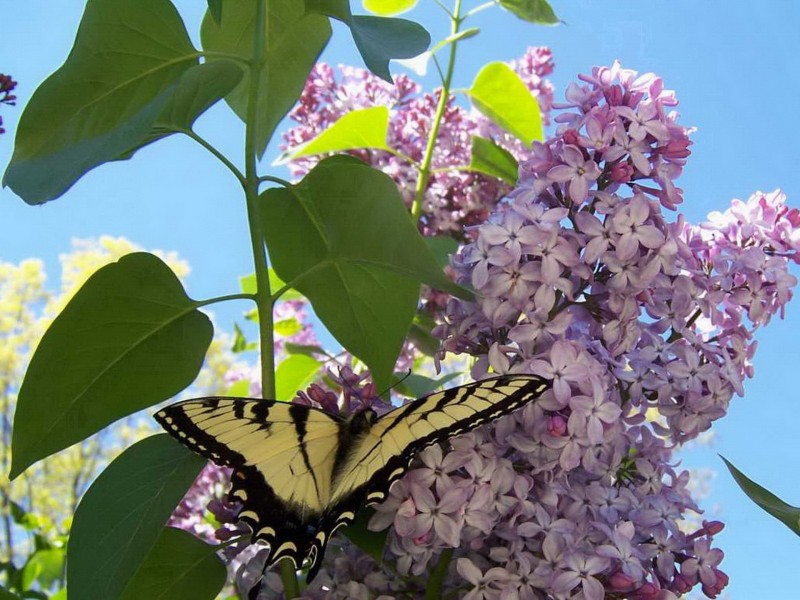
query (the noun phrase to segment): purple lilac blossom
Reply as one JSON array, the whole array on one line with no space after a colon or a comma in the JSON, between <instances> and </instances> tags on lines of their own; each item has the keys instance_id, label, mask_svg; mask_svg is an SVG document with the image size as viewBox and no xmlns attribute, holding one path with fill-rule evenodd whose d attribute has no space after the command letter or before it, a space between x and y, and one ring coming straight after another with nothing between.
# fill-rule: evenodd
<instances>
[{"instance_id":1,"label":"purple lilac blossom","mask_svg":"<svg viewBox=\"0 0 800 600\"><path fill-rule=\"evenodd\" d=\"M673 184L689 154L688 129L677 124L674 93L664 90L660 78L614 67L599 68L567 92L572 110L557 117L558 135L535 148L533 159L522 165L520 185L453 261L460 281L475 284L480 300L474 304L451 299L441 334L445 351L475 356L474 377L513 372L536 373L553 381L553 388L539 401L474 432L452 439L449 448L429 447L374 514L370 526L377 531L391 527L383 568L373 565L375 577L398 573L409 588L366 588L374 594L414 595L445 549L455 550L443 591L464 598L614 598L674 600L699 585L706 597L717 598L729 579L719 567L724 553L713 544L723 525L712 520L685 532L686 518L701 513L689 491L689 474L675 468L674 451L680 443L693 439L724 414L734 393L742 393L742 378L752 375L753 332L783 310L796 282L786 267L800 258L800 213L787 208L782 193L758 193L699 226L688 226L680 215L669 222L664 214L682 202L682 191ZM350 581L333 578L325 584L328 597L347 598Z\"/></svg>"},{"instance_id":2,"label":"purple lilac blossom","mask_svg":"<svg viewBox=\"0 0 800 600\"><path fill-rule=\"evenodd\" d=\"M0 104L15 105L16 96L11 93L16 87L17 83L10 75L0 74ZM2 117L0 117L0 134L6 133L3 127Z\"/></svg>"},{"instance_id":3,"label":"purple lilac blossom","mask_svg":"<svg viewBox=\"0 0 800 600\"><path fill-rule=\"evenodd\" d=\"M734 393L741 395L743 378L752 376L753 333L783 311L797 282L786 267L800 261L800 212L787 207L782 192L756 193L696 227L665 215L684 200L675 182L689 154L689 129L678 124L674 96L656 76L614 67L597 69L569 88L555 137L533 147L530 159L521 166L520 183L453 261L458 281L472 284L480 294L477 303L449 300L445 323L439 327L444 352L475 356L474 378L496 373L535 373L553 380L553 387L540 400L475 431L426 449L374 513L369 527L380 531L392 526L381 567L338 535L316 579L302 598L395 598L423 596L426 578L448 549L453 550L442 592L463 598L674 600L698 586L707 597L717 598L729 580L719 567L724 553L713 545L722 523L705 521L687 532L684 524L700 511L690 492L689 472L676 469L674 452L681 443L695 438L725 413ZM359 375L338 375L351 398L346 404L320 386L311 388L300 401L330 409L356 409L374 402L374 391ZM258 598L283 598L280 580L269 571Z\"/></svg>"},{"instance_id":4,"label":"purple lilac blossom","mask_svg":"<svg viewBox=\"0 0 800 600\"><path fill-rule=\"evenodd\" d=\"M418 162L422 159L441 90L421 95L420 86L405 75L397 75L394 87L363 69L340 66L339 80L331 66L321 63L312 70L298 104L288 116L299 124L284 133L282 150L290 151L314 138L348 112L375 106L386 106L391 108L388 141L392 149ZM476 173L452 170L433 172L423 202L421 229L427 235L449 235L461 240L466 235L465 227L482 223L496 204L510 189L497 179ZM527 157L529 151L479 113L461 108L452 96L448 101L434 151L432 169L443 169L469 165L473 134L493 138L521 158ZM549 123L553 86L545 77L553 71L552 56L548 48L533 47L511 65L539 100L544 124ZM350 152L391 176L395 181L407 205L413 202L418 174L415 166L393 154L378 150L356 150ZM293 161L288 165L294 176L304 175L318 162L319 157L304 157Z\"/></svg>"}]
</instances>

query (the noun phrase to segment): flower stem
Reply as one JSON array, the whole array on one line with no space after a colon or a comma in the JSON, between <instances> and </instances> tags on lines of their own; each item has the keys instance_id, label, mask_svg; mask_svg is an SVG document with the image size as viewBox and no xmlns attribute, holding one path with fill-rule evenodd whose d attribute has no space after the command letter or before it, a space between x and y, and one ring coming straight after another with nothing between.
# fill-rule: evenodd
<instances>
[{"instance_id":1,"label":"flower stem","mask_svg":"<svg viewBox=\"0 0 800 600\"><path fill-rule=\"evenodd\" d=\"M442 598L442 589L449 566L453 556L453 549L448 548L443 551L438 562L434 568L428 580L425 593L425 600L436 600Z\"/></svg>"},{"instance_id":2,"label":"flower stem","mask_svg":"<svg viewBox=\"0 0 800 600\"><path fill-rule=\"evenodd\" d=\"M269 0L257 0L253 52L249 67L249 82L245 142L245 180L244 185L250 234L256 279L256 290L255 299L259 316L259 336L261 355L262 396L269 398L275 397L275 372L273 303L268 274L268 265L264 238L258 209L260 180L257 169L258 155L258 144L256 123L259 107L259 89L263 73L269 66L265 59L266 24L269 7ZM280 567L286 598L295 598L300 595L294 564L288 560L281 560Z\"/></svg>"},{"instance_id":3,"label":"flower stem","mask_svg":"<svg viewBox=\"0 0 800 600\"><path fill-rule=\"evenodd\" d=\"M448 66L444 78L436 111L427 142L426 148L420 168L411 213L414 223L418 222L422 214L422 203L431 173L431 166L433 158L433 154L442 120L450 97L450 89L454 71L458 41L454 40L450 45ZM460 14L462 0L455 0L455 5L451 17L451 35L458 34L462 19Z\"/></svg>"}]
</instances>

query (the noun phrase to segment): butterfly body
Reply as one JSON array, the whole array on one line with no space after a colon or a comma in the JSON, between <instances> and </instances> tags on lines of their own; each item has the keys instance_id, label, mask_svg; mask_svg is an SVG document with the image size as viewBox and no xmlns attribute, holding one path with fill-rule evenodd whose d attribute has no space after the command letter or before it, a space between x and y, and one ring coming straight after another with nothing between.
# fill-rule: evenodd
<instances>
[{"instance_id":1,"label":"butterfly body","mask_svg":"<svg viewBox=\"0 0 800 600\"><path fill-rule=\"evenodd\" d=\"M229 497L241 503L239 517L253 529L253 540L266 542L270 547L267 565L287 557L299 568L307 558L310 564L309 581L316 574L329 539L338 527L351 523L360 507L384 501L393 482L404 474L415 455L426 446L443 441L503 415L540 396L550 384L534 376L502 376L432 394L395 409L379 417L370 408L346 417L303 405L266 400L220 397L203 398L176 403L158 412L154 418L181 443L218 464L234 469Z\"/></svg>"}]
</instances>

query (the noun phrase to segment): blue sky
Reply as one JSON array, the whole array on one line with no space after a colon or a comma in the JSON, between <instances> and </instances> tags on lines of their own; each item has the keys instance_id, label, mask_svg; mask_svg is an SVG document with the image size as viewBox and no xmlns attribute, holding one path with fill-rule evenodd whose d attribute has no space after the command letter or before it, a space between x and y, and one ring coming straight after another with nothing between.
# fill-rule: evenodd
<instances>
[{"instance_id":1,"label":"blue sky","mask_svg":"<svg viewBox=\"0 0 800 600\"><path fill-rule=\"evenodd\" d=\"M800 37L797 33L800 9L792 0L757 3L688 0L637 2L629 0L554 0L553 6L566 24L552 29L529 25L496 8L483 12L473 24L482 28L481 35L463 44L456 73L456 87L467 86L484 62L516 58L530 45L549 45L554 53L556 99L576 75L619 58L625 67L658 73L679 98L682 123L695 126L693 154L679 183L686 193L683 211L690 221L701 221L709 211L726 208L731 198L747 198L754 190L784 189L792 206L800 206L800 178L795 148L800 130L794 111L800 94ZM53 281L58 275L58 255L69 250L71 239L109 235L124 236L144 247L178 251L193 267L187 284L193 298L236 292L237 277L252 270L244 208L237 184L219 164L190 140L174 137L141 151L132 161L106 165L90 173L63 198L40 207L27 206L9 190L0 190L0 261L14 261L33 256L43 258ZM728 416L716 424L714 446L694 449L685 454L684 466L715 468L718 473L704 506L728 524L717 543L727 554L722 568L732 577L727 596L736 600L791 597L800 563L800 539L748 501L737 489L716 455L718 451L755 479L793 504L800 504L798 393L791 376L800 363L800 301L796 300L783 321L777 319L759 335L759 350L755 358L755 379L747 382L745 398L735 398ZM28 0L5 7L0 45L0 72L12 74L20 82L17 92L22 106L38 84L63 62L71 46L84 3ZM241 124L221 103L200 120L198 130L232 158L241 156ZM426 25L436 40L446 35L447 26L432 0L420 0L420 7L408 15ZM346 31L336 26L333 43L324 56L329 62L359 64ZM3 120L9 133L0 137L0 166L4 169L11 154L13 134L21 108L2 107ZM176 0L194 39L206 3L201 0ZM217 323L229 331L244 305L215 310ZM464 0L467 7L481 3L476 0ZM272 149L265 160L270 161L277 155Z\"/></svg>"}]
</instances>

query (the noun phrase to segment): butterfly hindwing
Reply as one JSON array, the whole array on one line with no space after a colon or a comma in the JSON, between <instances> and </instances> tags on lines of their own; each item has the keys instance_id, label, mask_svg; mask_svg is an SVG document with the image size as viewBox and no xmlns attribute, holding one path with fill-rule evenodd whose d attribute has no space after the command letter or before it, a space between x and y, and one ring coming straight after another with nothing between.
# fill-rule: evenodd
<instances>
[{"instance_id":1,"label":"butterfly hindwing","mask_svg":"<svg viewBox=\"0 0 800 600\"><path fill-rule=\"evenodd\" d=\"M329 504L334 455L342 420L337 416L306 406L272 401L222 397L191 400L172 405L158 412L155 417L164 428L189 448L220 465L234 468L229 496L243 505L239 517L252 528L254 541L262 540L270 544L269 563L284 557L292 559L299 567L308 553L323 513Z\"/></svg>"}]
</instances>

